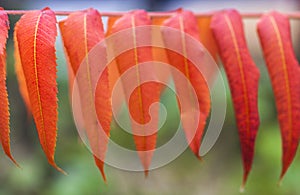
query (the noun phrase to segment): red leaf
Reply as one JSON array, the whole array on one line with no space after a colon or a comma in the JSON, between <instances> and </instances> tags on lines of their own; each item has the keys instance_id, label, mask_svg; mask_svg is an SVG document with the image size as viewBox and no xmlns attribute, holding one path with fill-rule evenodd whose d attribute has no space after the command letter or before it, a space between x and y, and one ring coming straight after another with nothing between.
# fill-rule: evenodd
<instances>
[{"instance_id":1,"label":"red leaf","mask_svg":"<svg viewBox=\"0 0 300 195\"><path fill-rule=\"evenodd\" d=\"M16 161L14 159L11 154L10 147L10 136L9 117L10 119L9 108L8 95L6 85L6 44L8 36L9 22L8 17L6 13L2 11L1 12L2 8L0 8L0 131L1 143L4 150L4 151L9 158L17 165Z\"/></svg>"},{"instance_id":2,"label":"red leaf","mask_svg":"<svg viewBox=\"0 0 300 195\"><path fill-rule=\"evenodd\" d=\"M191 119L187 118L183 121L183 127L185 131L186 137L194 154L200 159L199 151L203 134L205 127L207 118L210 112L210 96L209 89L203 74L201 73L193 63L189 61L187 57L194 54L192 53L196 51L190 51L189 45L184 34L181 35L181 37L171 37L167 31L163 32L163 36L165 43L167 47L172 44L177 44L179 48L181 48L183 52L187 56L183 56L177 53L169 51L167 52L170 64L183 73L190 82L196 93L197 97L198 104L200 108L199 122L196 131L195 135L192 133L190 128L187 128L189 124ZM191 11L180 10L164 22L163 26L171 27L179 30L191 36L195 39L199 41L199 32L197 26L197 21L195 16ZM188 88L182 86L184 82L179 79L175 78L173 74L173 77L176 89L176 93L180 96L186 94ZM189 100L191 100L191 94L189 91Z\"/></svg>"},{"instance_id":3,"label":"red leaf","mask_svg":"<svg viewBox=\"0 0 300 195\"><path fill-rule=\"evenodd\" d=\"M57 128L57 94L56 71L55 41L57 34L55 13L48 8L46 8L40 11L31 11L23 15L16 25L15 29L18 42L20 58L23 69L32 110L33 117L36 125L41 145L48 159L48 162L59 171L64 172L56 164L54 160L54 156L56 144Z\"/></svg>"},{"instance_id":4,"label":"red leaf","mask_svg":"<svg viewBox=\"0 0 300 195\"><path fill-rule=\"evenodd\" d=\"M94 122L98 119L105 133L109 136L111 117L110 94L109 89L107 68L103 73L98 84L95 92L93 86L97 86L94 82L93 72L97 72L92 68L95 68L91 62L88 54L91 49L104 39L104 31L100 13L92 8L87 10L70 14L66 20L60 22L60 27L64 43L72 69L73 69L74 75L78 74L76 82L77 82L79 89L79 93L84 126L94 155L95 162L99 169L102 175L104 180L106 180L104 172L104 163L103 161L106 151L108 140L106 136L99 136L100 127ZM81 64L86 67L78 73Z\"/></svg>"},{"instance_id":5,"label":"red leaf","mask_svg":"<svg viewBox=\"0 0 300 195\"><path fill-rule=\"evenodd\" d=\"M219 50L220 55L224 65L226 73L228 78L233 101L237 123L242 151L242 155L244 168L243 188L247 180L248 175L251 169L254 155L254 148L256 136L259 125L259 118L257 101L258 83L260 74L251 56L247 46L244 34L242 18L238 12L234 10L229 10L214 14L211 25Z\"/></svg>"},{"instance_id":6,"label":"red leaf","mask_svg":"<svg viewBox=\"0 0 300 195\"><path fill-rule=\"evenodd\" d=\"M282 170L280 178L281 180L288 169L294 158L297 150L300 133L300 120L299 122L300 114L300 95L299 66L293 50L291 38L290 27L289 21L287 17L277 12L270 12L262 17L258 23L257 28L266 63L271 80L276 102L276 105L278 113L278 118L280 125L282 141L282 149L283 153L282 160Z\"/></svg>"},{"instance_id":7,"label":"red leaf","mask_svg":"<svg viewBox=\"0 0 300 195\"><path fill-rule=\"evenodd\" d=\"M122 80L123 85L126 98L129 99L128 105L130 113L132 117L132 130L134 135L134 139L138 153L144 167L145 173L147 175L154 149L155 149L156 143L157 131L149 136L149 131L153 131L153 129L147 129L143 128L141 129L134 124L135 121L140 124L146 124L151 120L152 127L158 128L158 109L154 115L150 117L149 113L149 108L152 103L159 101L161 86L155 82L151 82L140 84L140 80L143 74L138 67L140 63L152 61L152 51L151 47L141 47L137 48L137 44L141 41L151 43L151 31L142 33L136 30L136 27L150 25L151 21L146 12L141 10L137 11L133 11L126 14L115 22L112 31L115 33L125 29L131 29L132 33L127 35L122 41L128 41L125 43L132 44L133 48L121 54L116 58L120 75L121 75L130 68L134 67L137 73L135 78L133 78L133 82L137 85L131 95L129 89L132 84L130 81ZM155 74L155 71L149 71L148 75ZM117 42L114 48L118 47Z\"/></svg>"}]
</instances>

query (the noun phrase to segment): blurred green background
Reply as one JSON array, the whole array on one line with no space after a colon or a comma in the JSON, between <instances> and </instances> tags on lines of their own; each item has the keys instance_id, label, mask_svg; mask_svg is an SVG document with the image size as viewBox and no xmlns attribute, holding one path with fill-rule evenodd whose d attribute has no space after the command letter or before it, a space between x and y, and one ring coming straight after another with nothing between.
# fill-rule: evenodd
<instances>
[{"instance_id":1,"label":"blurred green background","mask_svg":"<svg viewBox=\"0 0 300 195\"><path fill-rule=\"evenodd\" d=\"M0 194L120 194L201 194L205 195L226 194L239 194L239 188L242 178L242 168L238 136L228 84L226 82L227 98L227 113L222 132L216 144L204 158L203 162L199 162L194 156L190 150L186 150L182 155L168 165L150 172L148 178L144 178L144 173L128 172L108 166L105 167L108 183L104 183L90 153L79 138L72 117L68 94L67 74L60 37L57 40L58 85L59 113L57 146L55 155L58 165L68 172L67 176L58 172L48 164L40 146L33 121L27 114L19 92L13 65L14 61L12 36L14 23L18 20L20 16L10 16L11 29L7 49L8 88L11 114L11 143L13 155L22 168L18 168L1 152L0 157ZM256 143L256 153L252 170L246 188L245 194L300 194L300 160L298 155L285 177L281 187L276 186L281 169L281 142L274 101L273 94L262 56L256 32L256 26L257 19L245 19L245 30L251 53L261 72L259 91L259 109L261 122ZM153 0L143 1L92 1L19 1L15 0L5 1L1 0L0 5L6 9L39 9L48 6L55 10L76 10L93 7L101 11L114 11L135 9L139 8L154 11L172 10L181 7L195 11L207 11L225 8L235 8L241 11L264 11L274 9L284 12L300 10L300 3L296 1L208 1L158 1ZM162 101L168 110L168 121L159 132L158 144L162 144L173 135L179 120L175 97L170 90L166 90L162 96ZM112 139L118 143L132 149L133 145L133 139L116 126L116 124L112 124ZM296 53L299 54L299 21L292 20L292 36ZM58 17L59 21L64 17Z\"/></svg>"}]
</instances>

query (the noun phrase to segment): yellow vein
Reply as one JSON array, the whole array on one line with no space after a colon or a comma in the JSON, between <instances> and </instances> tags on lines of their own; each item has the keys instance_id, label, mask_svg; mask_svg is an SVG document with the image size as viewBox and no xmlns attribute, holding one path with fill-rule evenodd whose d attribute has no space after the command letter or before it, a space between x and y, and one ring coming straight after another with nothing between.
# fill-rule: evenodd
<instances>
[{"instance_id":1,"label":"yellow vein","mask_svg":"<svg viewBox=\"0 0 300 195\"><path fill-rule=\"evenodd\" d=\"M250 124L249 117L250 115L248 105L249 103L247 95L248 95L248 91L246 85L245 76L243 70L243 65L242 60L240 54L239 47L236 39L236 35L233 29L232 23L231 22L227 15L225 15L225 19L229 29L231 36L231 37L233 41L235 52L237 56L238 64L240 72L242 83L243 89L243 93L245 104L246 120L247 128L247 134L251 133L250 132Z\"/></svg>"},{"instance_id":2,"label":"yellow vein","mask_svg":"<svg viewBox=\"0 0 300 195\"><path fill-rule=\"evenodd\" d=\"M184 61L185 69L185 73L188 79L189 80L190 80L189 69L187 59L187 55L186 46L185 37L184 24L182 16L180 16L179 19L180 28L181 32L181 40L183 49Z\"/></svg>"},{"instance_id":3,"label":"yellow vein","mask_svg":"<svg viewBox=\"0 0 300 195\"><path fill-rule=\"evenodd\" d=\"M292 116L291 99L290 86L288 74L287 70L287 66L283 48L282 41L278 27L273 17L274 16L270 16L270 20L273 28L275 32L278 43L279 48L282 61L284 75L286 90L288 105L288 119L289 129L292 130ZM292 131L289 131L289 138L291 141L292 137ZM290 142L289 142L290 144L292 143Z\"/></svg>"},{"instance_id":4,"label":"yellow vein","mask_svg":"<svg viewBox=\"0 0 300 195\"><path fill-rule=\"evenodd\" d=\"M47 149L46 153L48 153L48 149L45 132L45 127L44 123L43 112L42 107L40 94L39 87L39 83L37 67L37 51L36 53L37 47L37 36L38 28L42 14L43 13L40 13L37 20L35 27L34 40L33 46L34 54L33 52L34 62L34 69L36 81L36 88L38 101L40 114L41 119L41 123L43 131L42 132L43 136L43 140L46 148Z\"/></svg>"},{"instance_id":5,"label":"yellow vein","mask_svg":"<svg viewBox=\"0 0 300 195\"><path fill-rule=\"evenodd\" d=\"M189 70L189 67L187 57L186 43L185 36L186 36L184 28L184 22L182 16L179 16L179 21L181 37L182 48L184 57L184 64L185 74L188 80L188 81L192 82L191 81ZM191 88L190 90L190 85L192 85L192 83L191 82L188 88L188 92L190 101L193 102L194 98L193 98ZM195 108L193 105L192 110L192 112L195 112ZM199 110L199 117L201 117L201 111ZM198 130L198 126L197 128L194 135L195 136ZM198 159L199 158L198 154L199 152L198 150L197 155ZM197 95L197 102L199 102L198 97ZM188 144L193 143L191 142ZM200 123L200 121L197 122ZM194 139L190 140L191 141L193 140ZM200 109L202 108L198 108ZM198 104L199 106L199 103Z\"/></svg>"},{"instance_id":6,"label":"yellow vein","mask_svg":"<svg viewBox=\"0 0 300 195\"><path fill-rule=\"evenodd\" d=\"M83 20L84 26L84 43L85 53L86 69L87 73L88 85L90 100L89 105L93 114L93 116L95 119L95 121L97 121L96 117L95 108L93 105L94 99L92 91L93 92L91 77L90 70L89 57L88 52L89 54L87 31L87 15L85 12L84 17L84 22ZM95 155L94 152L95 152L97 157L99 151L98 149L98 145L97 143L96 152L95 149L95 147L91 146L92 148L93 155ZM92 131L97 134L96 137L98 137L98 131L96 130Z\"/></svg>"},{"instance_id":7,"label":"yellow vein","mask_svg":"<svg viewBox=\"0 0 300 195\"><path fill-rule=\"evenodd\" d=\"M84 14L84 39L85 55L86 67L88 83L89 91L90 93L89 94L92 101L93 102L92 86L91 81L89 60L88 53L89 53L87 35L87 14ZM91 101L90 103L92 104Z\"/></svg>"},{"instance_id":8,"label":"yellow vein","mask_svg":"<svg viewBox=\"0 0 300 195\"><path fill-rule=\"evenodd\" d=\"M138 63L139 65L138 59L137 44L136 39L135 24L135 20L133 16L131 16L132 33L133 37L133 41L134 55L136 69L137 83L138 87L139 105L140 109L142 112L141 116L142 124L146 123L145 122L144 114L143 109L143 102L141 89L140 82L140 77ZM143 135L144 142L145 144L145 140L146 141L144 136ZM146 149L145 147L144 145L144 149Z\"/></svg>"}]
</instances>

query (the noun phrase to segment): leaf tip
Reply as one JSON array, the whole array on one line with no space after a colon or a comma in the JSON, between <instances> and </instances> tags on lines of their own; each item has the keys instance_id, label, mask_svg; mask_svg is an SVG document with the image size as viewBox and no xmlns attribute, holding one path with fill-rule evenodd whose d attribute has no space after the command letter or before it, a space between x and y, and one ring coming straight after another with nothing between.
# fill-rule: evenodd
<instances>
[{"instance_id":1,"label":"leaf tip","mask_svg":"<svg viewBox=\"0 0 300 195\"><path fill-rule=\"evenodd\" d=\"M144 174L145 178L148 178L149 172L149 170L147 168L145 171L144 169Z\"/></svg>"},{"instance_id":2,"label":"leaf tip","mask_svg":"<svg viewBox=\"0 0 300 195\"><path fill-rule=\"evenodd\" d=\"M13 157L11 154L12 153L7 153L9 154L6 154L15 165L19 168L21 168L21 167Z\"/></svg>"},{"instance_id":3,"label":"leaf tip","mask_svg":"<svg viewBox=\"0 0 300 195\"><path fill-rule=\"evenodd\" d=\"M105 185L108 185L106 178L104 179L103 180Z\"/></svg>"},{"instance_id":4,"label":"leaf tip","mask_svg":"<svg viewBox=\"0 0 300 195\"><path fill-rule=\"evenodd\" d=\"M55 162L50 162L50 163L56 170L60 172L64 175L67 176L68 175L67 172L64 171L64 170L57 166Z\"/></svg>"},{"instance_id":5,"label":"leaf tip","mask_svg":"<svg viewBox=\"0 0 300 195\"><path fill-rule=\"evenodd\" d=\"M282 182L283 178L280 177L279 182L278 180L277 186L280 187L282 186Z\"/></svg>"},{"instance_id":6,"label":"leaf tip","mask_svg":"<svg viewBox=\"0 0 300 195\"><path fill-rule=\"evenodd\" d=\"M104 170L104 162L96 157L95 155L94 157L95 163L98 168L98 169L100 172L103 179L104 183L106 183L106 176Z\"/></svg>"},{"instance_id":7,"label":"leaf tip","mask_svg":"<svg viewBox=\"0 0 300 195\"><path fill-rule=\"evenodd\" d=\"M250 170L250 168L245 168L247 169L244 169L243 181L242 182L241 188L243 188L244 189L247 182Z\"/></svg>"},{"instance_id":8,"label":"leaf tip","mask_svg":"<svg viewBox=\"0 0 300 195\"><path fill-rule=\"evenodd\" d=\"M66 172L62 169L58 167L56 169L64 175L67 176L69 174Z\"/></svg>"},{"instance_id":9,"label":"leaf tip","mask_svg":"<svg viewBox=\"0 0 300 195\"><path fill-rule=\"evenodd\" d=\"M105 184L107 184L107 181L106 176L103 169L99 169L102 177Z\"/></svg>"},{"instance_id":10,"label":"leaf tip","mask_svg":"<svg viewBox=\"0 0 300 195\"><path fill-rule=\"evenodd\" d=\"M284 176L286 172L287 171L283 169L280 175L279 182L278 180L277 186L280 187L281 187Z\"/></svg>"},{"instance_id":11,"label":"leaf tip","mask_svg":"<svg viewBox=\"0 0 300 195\"><path fill-rule=\"evenodd\" d=\"M246 184L247 182L250 170L251 169L246 169L244 172L243 179L240 189L240 193L244 193Z\"/></svg>"},{"instance_id":12,"label":"leaf tip","mask_svg":"<svg viewBox=\"0 0 300 195\"><path fill-rule=\"evenodd\" d=\"M241 192L239 193L244 193L245 191L245 186L244 182L241 186L239 191Z\"/></svg>"},{"instance_id":13,"label":"leaf tip","mask_svg":"<svg viewBox=\"0 0 300 195\"><path fill-rule=\"evenodd\" d=\"M21 167L16 161L13 157L10 157L10 158L15 165L19 168L21 169Z\"/></svg>"},{"instance_id":14,"label":"leaf tip","mask_svg":"<svg viewBox=\"0 0 300 195\"><path fill-rule=\"evenodd\" d=\"M20 166L17 162L12 155L10 150L10 146L8 144L8 147L6 147L3 145L4 152L7 157L19 168L22 168ZM0 141L1 143L1 139Z\"/></svg>"},{"instance_id":15,"label":"leaf tip","mask_svg":"<svg viewBox=\"0 0 300 195\"><path fill-rule=\"evenodd\" d=\"M279 186L281 186L283 179L286 173L288 168L284 167L283 167L279 178L278 185Z\"/></svg>"},{"instance_id":16,"label":"leaf tip","mask_svg":"<svg viewBox=\"0 0 300 195\"><path fill-rule=\"evenodd\" d=\"M198 154L196 154L196 158L201 162L203 162L203 158Z\"/></svg>"},{"instance_id":17,"label":"leaf tip","mask_svg":"<svg viewBox=\"0 0 300 195\"><path fill-rule=\"evenodd\" d=\"M50 7L45 7L40 11L44 11L51 10Z\"/></svg>"},{"instance_id":18,"label":"leaf tip","mask_svg":"<svg viewBox=\"0 0 300 195\"><path fill-rule=\"evenodd\" d=\"M247 178L244 178L242 183L240 187L240 193L244 193L245 189L245 185L246 185Z\"/></svg>"}]
</instances>

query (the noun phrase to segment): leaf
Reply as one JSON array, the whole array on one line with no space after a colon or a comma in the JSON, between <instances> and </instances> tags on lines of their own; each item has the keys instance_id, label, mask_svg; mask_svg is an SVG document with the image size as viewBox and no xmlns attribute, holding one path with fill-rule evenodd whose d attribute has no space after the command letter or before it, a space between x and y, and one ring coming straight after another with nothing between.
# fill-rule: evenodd
<instances>
[{"instance_id":1,"label":"leaf","mask_svg":"<svg viewBox=\"0 0 300 195\"><path fill-rule=\"evenodd\" d=\"M185 56L176 53L169 50L167 52L170 64L184 74L187 79L192 85L193 89L191 89L187 86L184 85L184 81L180 79L173 76L174 81L177 95L180 96L188 95L188 102L192 102L191 90L195 90L196 95L198 104L200 108L199 120L195 131L189 128L188 128L191 118L187 117L182 121L187 140L191 149L196 156L200 159L199 151L203 134L205 127L207 118L210 112L210 96L209 89L203 74L199 71L195 64L194 64L187 58L192 55L199 55L195 53L203 50L196 51L192 51L187 41L187 35L193 37L194 39L199 41L199 32L197 26L197 21L195 16L192 12L184 10L178 10L172 17L166 20L163 24L163 26L170 27L181 31L180 37L174 37L170 36L168 30L163 31L163 38L168 49L171 45L175 43ZM181 115L184 115L184 112L180 107ZM193 104L191 109L193 109L197 106ZM183 102L179 102L178 101L179 105Z\"/></svg>"},{"instance_id":2,"label":"leaf","mask_svg":"<svg viewBox=\"0 0 300 195\"><path fill-rule=\"evenodd\" d=\"M73 100L73 92L75 76L73 71L67 51L65 47L65 43L63 43L63 48L66 61L68 77L69 91L69 96L70 106L72 107L72 111L73 110L81 109L79 107L82 105L78 104L72 104ZM76 120L76 127L80 129L84 129L84 121L83 117L77 117ZM65 21L64 20L59 22L59 27L60 29L62 42L64 42L64 34L65 36L64 29L64 25ZM81 142L80 138L77 140ZM75 107L77 108L74 108Z\"/></svg>"},{"instance_id":3,"label":"leaf","mask_svg":"<svg viewBox=\"0 0 300 195\"><path fill-rule=\"evenodd\" d=\"M219 53L224 65L227 77L229 81L230 90L232 95L233 102L241 145L244 173L242 188L243 188L247 180L248 175L251 169L254 155L254 149L256 136L259 126L259 117L257 101L258 85L260 74L249 52L245 38L242 19L239 13L234 10L229 10L216 13L213 17L211 24L212 29L219 49Z\"/></svg>"},{"instance_id":4,"label":"leaf","mask_svg":"<svg viewBox=\"0 0 300 195\"><path fill-rule=\"evenodd\" d=\"M213 34L211 27L210 29L211 21L212 17L208 16L201 16L203 17L198 17L197 20L198 25L199 33L200 40L201 42L209 52L211 56L215 59L216 62L217 58L218 50Z\"/></svg>"},{"instance_id":5,"label":"leaf","mask_svg":"<svg viewBox=\"0 0 300 195\"><path fill-rule=\"evenodd\" d=\"M14 68L15 66L15 71L17 78L19 86L19 90L25 104L27 111L28 116L31 115L31 108L29 96L27 88L27 86L24 73L21 62L19 51L18 43L16 33L16 31L14 31L14 57L15 61Z\"/></svg>"},{"instance_id":6,"label":"leaf","mask_svg":"<svg viewBox=\"0 0 300 195\"><path fill-rule=\"evenodd\" d=\"M113 26L118 19L122 17L120 16L111 16L108 18L107 25L107 30L105 36L107 37L111 35L112 33Z\"/></svg>"},{"instance_id":7,"label":"leaf","mask_svg":"<svg viewBox=\"0 0 300 195\"><path fill-rule=\"evenodd\" d=\"M217 61L218 50L217 45L214 39L213 33L210 27L212 17L208 17L204 16L202 17L198 17L197 20L198 25L199 33L200 40L203 45L209 52L215 61ZM211 85L215 79L217 70L214 69L214 67L206 67L208 70L208 74L207 79L208 77L208 83Z\"/></svg>"},{"instance_id":8,"label":"leaf","mask_svg":"<svg viewBox=\"0 0 300 195\"><path fill-rule=\"evenodd\" d=\"M96 88L95 95L95 99L96 113L98 117L98 119L106 135L109 136L110 134L110 128L112 117L111 98L111 94L109 82L109 75L108 68L105 68L102 74L99 79L98 84ZM106 152L108 141L107 137L100 137L99 143L100 147L99 151L100 159L104 159L105 154ZM101 168L103 161L99 160L96 159L96 162L97 166ZM104 173L102 174L104 179L105 181L106 179ZM100 135L97 136L101 136L101 133Z\"/></svg>"},{"instance_id":9,"label":"leaf","mask_svg":"<svg viewBox=\"0 0 300 195\"><path fill-rule=\"evenodd\" d=\"M120 77L120 73L119 72L117 63L115 57L114 59L115 53L114 55L114 50L113 46L110 45L112 44L108 44L107 47L108 52L107 50L108 59L112 59L112 61L110 63L109 61L108 70L109 83L110 89L110 93L112 93L114 89L114 87L117 81ZM117 98L114 98L114 102L112 102L114 106L116 112L119 114L122 107L121 108L124 99L125 100L123 87L122 89L121 87L120 89L117 93ZM113 30L113 26L118 19L122 17L120 16L113 16L108 18L106 36L105 34L106 38L114 39L113 36L114 36L112 30Z\"/></svg>"},{"instance_id":10,"label":"leaf","mask_svg":"<svg viewBox=\"0 0 300 195\"><path fill-rule=\"evenodd\" d=\"M156 142L158 123L158 118L159 110L155 110L152 116L149 115L149 109L151 104L159 101L161 85L154 82L149 82L141 84L140 81L143 77L144 72L140 70L140 63L152 61L152 51L151 47L141 47L137 48L137 45L141 42L145 42L151 43L151 34L150 30L145 30L139 31L135 29L141 26L150 25L151 21L146 12L142 10L137 10L125 14L114 23L112 31L115 33L127 29L126 37L122 38L123 43L115 43L114 46L115 50L118 46L118 44L128 44L132 46L131 49L120 54L116 59L119 71L121 75L131 68L135 68L136 74L131 80L122 79L122 82L126 98L129 99L128 105L131 117L131 124L134 137L135 145L145 171L145 175L147 175L154 150L156 146ZM151 128L140 127L134 124L136 122L142 125L147 124L150 120L151 118ZM146 73L151 76L155 77L155 71L150 70ZM131 85L136 86L132 94L129 89ZM152 134L148 132L153 132L155 129L155 133Z\"/></svg>"},{"instance_id":11,"label":"leaf","mask_svg":"<svg viewBox=\"0 0 300 195\"><path fill-rule=\"evenodd\" d=\"M57 33L55 13L48 8L46 8L40 11L31 11L23 15L16 25L15 29L18 42L19 52L26 82L33 116L37 129L40 142L50 164L58 170L64 173L56 164L54 160L54 156L56 144L57 128L57 95L56 70L55 41Z\"/></svg>"},{"instance_id":12,"label":"leaf","mask_svg":"<svg viewBox=\"0 0 300 195\"><path fill-rule=\"evenodd\" d=\"M167 54L167 50L166 50L162 34L159 29L160 27L167 18L170 18L168 17L152 17L151 20L153 27L154 25L152 32L152 45L160 45L164 47L157 47L153 46L152 49L153 57L153 61L162 63L169 64L169 60ZM169 71L161 71L159 66L154 66L156 73L161 80L161 82L167 83L170 80L171 76L171 72ZM165 89L165 85L161 85L162 87L161 91L163 91Z\"/></svg>"},{"instance_id":13,"label":"leaf","mask_svg":"<svg viewBox=\"0 0 300 195\"><path fill-rule=\"evenodd\" d=\"M9 24L9 22L7 14L1 10L3 10L4 9L0 8L0 130L1 143L4 151L7 156L18 166L17 162L16 162L12 156L10 146L10 134L9 119L10 121L9 106L8 95L6 85L6 44L8 36Z\"/></svg>"},{"instance_id":14,"label":"leaf","mask_svg":"<svg viewBox=\"0 0 300 195\"><path fill-rule=\"evenodd\" d=\"M73 71L70 61L67 51L65 47L65 46L63 47L66 60L68 75L69 86L69 90L70 102L72 101L72 95L74 82L75 76L73 72ZM65 21L60 21L59 24L59 28L61 33L62 39L62 41L64 41L64 37L63 39L65 33L64 32L64 25Z\"/></svg>"},{"instance_id":15,"label":"leaf","mask_svg":"<svg viewBox=\"0 0 300 195\"><path fill-rule=\"evenodd\" d=\"M104 164L103 159L104 159L108 141L107 136L99 136L100 127L95 123L98 119L106 134L109 136L111 117L110 95L108 81L107 68L102 75L95 91L94 86L96 86L94 74L99 69L93 69L95 64L92 63L88 54L91 49L104 39L104 31L101 16L97 10L91 9L87 10L78 12L71 13L66 20L60 22L60 27L64 44L74 75L77 74L76 79L79 89L80 102L82 111L83 122L94 157L96 164L98 167L105 182L106 180L104 169Z\"/></svg>"},{"instance_id":16,"label":"leaf","mask_svg":"<svg viewBox=\"0 0 300 195\"><path fill-rule=\"evenodd\" d=\"M277 12L271 12L264 15L257 24L257 29L266 62L266 63L271 80L275 98L281 132L282 142L282 149L283 153L282 158L282 171L280 177L281 181L292 162L296 153L298 145L300 133L300 123L299 119L300 115L300 87L299 75L300 75L298 62L293 51L289 21L287 17Z\"/></svg>"}]
</instances>

